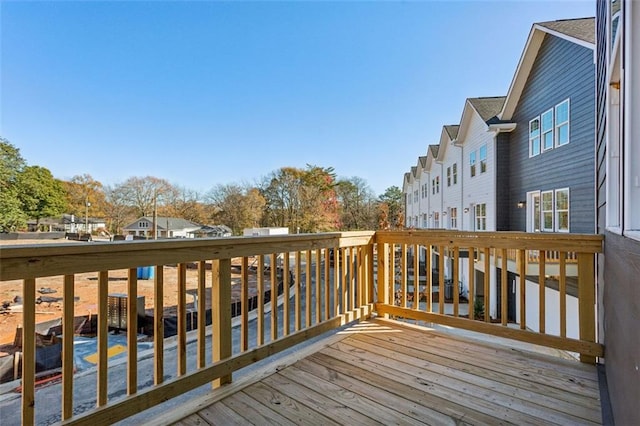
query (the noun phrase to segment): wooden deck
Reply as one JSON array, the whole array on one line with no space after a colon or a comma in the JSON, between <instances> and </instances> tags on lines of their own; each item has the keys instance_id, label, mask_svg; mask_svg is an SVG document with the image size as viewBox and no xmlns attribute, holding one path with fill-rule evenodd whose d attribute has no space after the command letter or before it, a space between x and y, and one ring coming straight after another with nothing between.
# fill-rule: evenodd
<instances>
[{"instance_id":1,"label":"wooden deck","mask_svg":"<svg viewBox=\"0 0 640 426\"><path fill-rule=\"evenodd\" d=\"M282 361L270 371L252 375L257 379L228 385L207 397L164 416L162 422L186 425L203 424L302 424L306 425L357 424L519 424L581 424L602 424L597 372L594 366L545 354L439 332L426 328L400 325L393 321L373 320L354 325L322 342L319 346L297 352L297 357L290 365Z\"/></svg>"}]
</instances>

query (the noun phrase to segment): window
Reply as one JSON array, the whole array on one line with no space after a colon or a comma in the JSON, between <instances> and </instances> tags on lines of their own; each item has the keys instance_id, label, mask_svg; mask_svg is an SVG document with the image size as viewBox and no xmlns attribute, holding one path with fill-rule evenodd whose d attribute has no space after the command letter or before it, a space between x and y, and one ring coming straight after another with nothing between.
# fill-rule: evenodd
<instances>
[{"instance_id":1,"label":"window","mask_svg":"<svg viewBox=\"0 0 640 426\"><path fill-rule=\"evenodd\" d=\"M531 213L532 221L532 227L528 230L535 232L541 232L541 225L540 221L541 215L540 194L541 193L537 192L532 194L531 199L531 203L532 209Z\"/></svg>"},{"instance_id":2,"label":"window","mask_svg":"<svg viewBox=\"0 0 640 426\"><path fill-rule=\"evenodd\" d=\"M422 227L424 228L428 228L428 216L426 213L422 215Z\"/></svg>"},{"instance_id":3,"label":"window","mask_svg":"<svg viewBox=\"0 0 640 426\"><path fill-rule=\"evenodd\" d=\"M486 203L480 204L475 204L475 231L481 231L486 230Z\"/></svg>"},{"instance_id":4,"label":"window","mask_svg":"<svg viewBox=\"0 0 640 426\"><path fill-rule=\"evenodd\" d=\"M428 194L428 183L425 183L421 185L421 198L427 198Z\"/></svg>"},{"instance_id":5,"label":"window","mask_svg":"<svg viewBox=\"0 0 640 426\"><path fill-rule=\"evenodd\" d=\"M451 186L451 167L448 167L447 170L447 185L448 187Z\"/></svg>"},{"instance_id":6,"label":"window","mask_svg":"<svg viewBox=\"0 0 640 426\"><path fill-rule=\"evenodd\" d=\"M417 202L419 201L418 194L418 190L415 190L414 193L414 202L418 203Z\"/></svg>"},{"instance_id":7,"label":"window","mask_svg":"<svg viewBox=\"0 0 640 426\"><path fill-rule=\"evenodd\" d=\"M474 151L470 153L470 173L471 177L474 177L476 174L476 152Z\"/></svg>"},{"instance_id":8,"label":"window","mask_svg":"<svg viewBox=\"0 0 640 426\"><path fill-rule=\"evenodd\" d=\"M432 194L435 194L435 179L432 179Z\"/></svg>"},{"instance_id":9,"label":"window","mask_svg":"<svg viewBox=\"0 0 640 426\"><path fill-rule=\"evenodd\" d=\"M555 191L555 230L558 232L569 232L569 188L559 189Z\"/></svg>"},{"instance_id":10,"label":"window","mask_svg":"<svg viewBox=\"0 0 640 426\"><path fill-rule=\"evenodd\" d=\"M555 107L556 123L555 130L556 128L556 133L555 146L558 147L569 143L569 98Z\"/></svg>"},{"instance_id":11,"label":"window","mask_svg":"<svg viewBox=\"0 0 640 426\"><path fill-rule=\"evenodd\" d=\"M412 201L411 194L406 194L406 202L408 205L412 204Z\"/></svg>"},{"instance_id":12,"label":"window","mask_svg":"<svg viewBox=\"0 0 640 426\"><path fill-rule=\"evenodd\" d=\"M440 182L439 177L438 175L435 179L436 189L436 193L439 193L440 191Z\"/></svg>"},{"instance_id":13,"label":"window","mask_svg":"<svg viewBox=\"0 0 640 426\"><path fill-rule=\"evenodd\" d=\"M553 200L553 191L546 191L541 193L542 199L541 209L542 219L542 231L549 232L554 232L554 223Z\"/></svg>"},{"instance_id":14,"label":"window","mask_svg":"<svg viewBox=\"0 0 640 426\"><path fill-rule=\"evenodd\" d=\"M537 117L529 122L529 157L535 156L540 154L540 119L541 118Z\"/></svg>"},{"instance_id":15,"label":"window","mask_svg":"<svg viewBox=\"0 0 640 426\"><path fill-rule=\"evenodd\" d=\"M457 163L455 163L452 165L453 183L454 185L457 184Z\"/></svg>"},{"instance_id":16,"label":"window","mask_svg":"<svg viewBox=\"0 0 640 426\"><path fill-rule=\"evenodd\" d=\"M450 211L450 223L451 229L457 229L457 208L451 208Z\"/></svg>"},{"instance_id":17,"label":"window","mask_svg":"<svg viewBox=\"0 0 640 426\"><path fill-rule=\"evenodd\" d=\"M434 228L438 228L440 227L439 216L439 212L435 212L433 213L434 223Z\"/></svg>"},{"instance_id":18,"label":"window","mask_svg":"<svg viewBox=\"0 0 640 426\"><path fill-rule=\"evenodd\" d=\"M140 223L139 221L138 227L141 228L148 228L150 223L146 222L141 221Z\"/></svg>"},{"instance_id":19,"label":"window","mask_svg":"<svg viewBox=\"0 0 640 426\"><path fill-rule=\"evenodd\" d=\"M481 146L479 150L480 170L481 173L485 173L487 170L487 145L485 144Z\"/></svg>"},{"instance_id":20,"label":"window","mask_svg":"<svg viewBox=\"0 0 640 426\"><path fill-rule=\"evenodd\" d=\"M553 130L554 129L553 122L553 108L542 114L541 118L542 134L542 150L543 152L553 148L554 147Z\"/></svg>"},{"instance_id":21,"label":"window","mask_svg":"<svg viewBox=\"0 0 640 426\"><path fill-rule=\"evenodd\" d=\"M410 215L408 218L408 227L412 227L412 219L413 219Z\"/></svg>"}]
</instances>

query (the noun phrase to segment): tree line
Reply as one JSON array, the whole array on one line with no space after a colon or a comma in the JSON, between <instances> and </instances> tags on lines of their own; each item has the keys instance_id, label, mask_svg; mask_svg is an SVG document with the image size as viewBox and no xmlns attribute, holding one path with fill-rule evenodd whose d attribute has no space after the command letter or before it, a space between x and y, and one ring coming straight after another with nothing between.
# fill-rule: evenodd
<instances>
[{"instance_id":1,"label":"tree line","mask_svg":"<svg viewBox=\"0 0 640 426\"><path fill-rule=\"evenodd\" d=\"M60 217L63 213L104 219L111 234L122 233L122 228L139 217L154 215L181 218L200 224L224 224L233 230L234 235L240 235L245 227L288 227L291 233L297 233L357 230L369 230L402 226L402 191L396 186L391 186L377 198L364 179L358 177L338 178L333 168L306 164L305 168L283 167L268 174L253 184L245 183L216 184L209 190L202 193L171 183L164 179L152 176L131 177L119 184L104 185L89 174L76 175L67 181L57 179L44 167L28 165L18 149L7 140L0 137L0 233L27 229L27 220L35 220L37 225L44 217Z\"/></svg>"}]
</instances>

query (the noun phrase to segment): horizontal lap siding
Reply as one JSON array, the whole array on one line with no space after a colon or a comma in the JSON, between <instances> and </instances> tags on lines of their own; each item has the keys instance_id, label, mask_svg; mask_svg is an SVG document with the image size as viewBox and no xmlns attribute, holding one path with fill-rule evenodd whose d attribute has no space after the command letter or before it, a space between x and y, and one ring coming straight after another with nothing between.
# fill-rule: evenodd
<instances>
[{"instance_id":1,"label":"horizontal lap siding","mask_svg":"<svg viewBox=\"0 0 640 426\"><path fill-rule=\"evenodd\" d=\"M570 187L570 231L581 233L593 233L595 229L595 112L593 51L558 37L546 35L524 89L513 118L517 125L510 138L510 200L525 200L527 191L548 190ZM570 98L570 143L543 153L529 159L528 125L530 120L567 99ZM513 202L508 206L511 213L510 221L512 230L526 230L526 214L518 210Z\"/></svg>"}]
</instances>

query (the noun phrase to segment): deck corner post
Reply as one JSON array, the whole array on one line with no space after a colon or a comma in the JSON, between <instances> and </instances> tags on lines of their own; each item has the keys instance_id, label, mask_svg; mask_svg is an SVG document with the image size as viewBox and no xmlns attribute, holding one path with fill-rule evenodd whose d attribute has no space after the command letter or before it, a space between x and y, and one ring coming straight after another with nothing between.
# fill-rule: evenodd
<instances>
[{"instance_id":1,"label":"deck corner post","mask_svg":"<svg viewBox=\"0 0 640 426\"><path fill-rule=\"evenodd\" d=\"M578 283L579 317L579 332L580 340L591 342L595 342L595 254L591 253L578 253ZM596 358L591 355L580 354L580 362L586 363L595 364Z\"/></svg>"},{"instance_id":2,"label":"deck corner post","mask_svg":"<svg viewBox=\"0 0 640 426\"><path fill-rule=\"evenodd\" d=\"M232 356L231 302L231 259L221 259L219 260L214 260L212 265L213 273L212 293L213 323L212 335L213 341L213 361L216 362ZM230 374L221 377L214 380L212 384L214 388L219 387L232 381L232 375Z\"/></svg>"}]
</instances>

